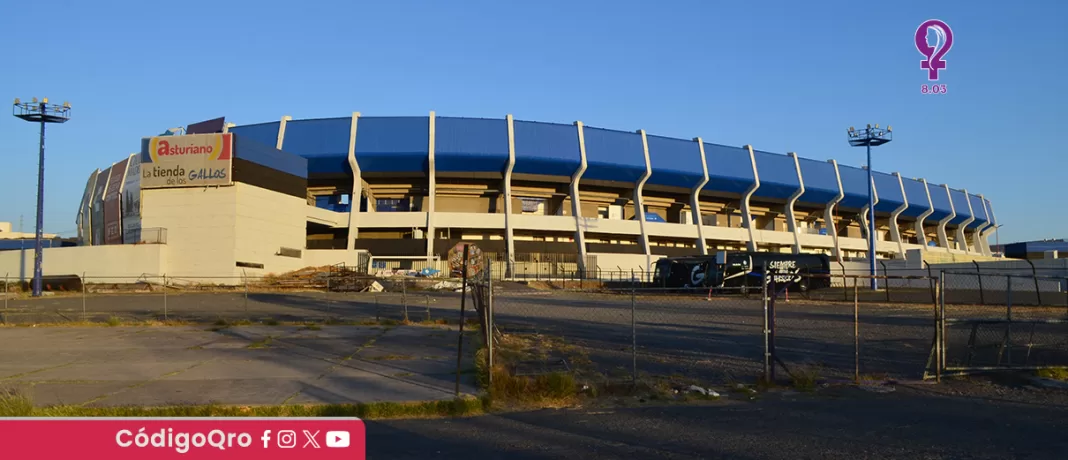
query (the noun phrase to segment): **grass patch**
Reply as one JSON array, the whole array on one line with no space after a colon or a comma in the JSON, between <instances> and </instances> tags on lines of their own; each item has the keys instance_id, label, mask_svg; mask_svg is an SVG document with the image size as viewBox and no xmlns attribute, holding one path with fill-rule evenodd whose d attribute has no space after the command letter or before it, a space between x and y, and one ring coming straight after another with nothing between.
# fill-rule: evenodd
<instances>
[{"instance_id":1,"label":"grass patch","mask_svg":"<svg viewBox=\"0 0 1068 460\"><path fill-rule=\"evenodd\" d=\"M514 406L561 407L572 405L577 402L578 385L572 374L560 372L534 376L514 376L504 365L494 365L492 371L492 382L489 386L489 395L494 403L501 403Z\"/></svg>"},{"instance_id":2,"label":"grass patch","mask_svg":"<svg viewBox=\"0 0 1068 460\"><path fill-rule=\"evenodd\" d=\"M245 348L252 349L259 349L268 348L273 340L273 336L268 336L260 340L253 342Z\"/></svg>"},{"instance_id":3,"label":"grass patch","mask_svg":"<svg viewBox=\"0 0 1068 460\"><path fill-rule=\"evenodd\" d=\"M123 322L122 319L114 316L110 316L106 321L106 324L110 327L116 327L122 325Z\"/></svg>"},{"instance_id":4,"label":"grass patch","mask_svg":"<svg viewBox=\"0 0 1068 460\"><path fill-rule=\"evenodd\" d=\"M312 323L310 324L305 324L302 330L316 331L320 331L322 329L321 326L320 326L316 324Z\"/></svg>"},{"instance_id":5,"label":"grass patch","mask_svg":"<svg viewBox=\"0 0 1068 460\"><path fill-rule=\"evenodd\" d=\"M281 323L276 319L272 318L269 318L265 320L264 319L263 324L269 326L277 326Z\"/></svg>"},{"instance_id":6,"label":"grass patch","mask_svg":"<svg viewBox=\"0 0 1068 460\"><path fill-rule=\"evenodd\" d=\"M799 391L810 392L815 390L820 379L819 368L816 366L802 365L795 368L790 371L791 383L794 389Z\"/></svg>"},{"instance_id":7,"label":"grass patch","mask_svg":"<svg viewBox=\"0 0 1068 460\"><path fill-rule=\"evenodd\" d=\"M31 398L18 390L12 389L0 389L0 416L5 417L24 417L31 416L34 411L33 403Z\"/></svg>"},{"instance_id":8,"label":"grass patch","mask_svg":"<svg viewBox=\"0 0 1068 460\"><path fill-rule=\"evenodd\" d=\"M1062 381L1068 381L1068 368L1060 367L1056 367L1052 368L1048 368L1040 369L1035 372L1036 376L1048 379Z\"/></svg>"},{"instance_id":9,"label":"grass patch","mask_svg":"<svg viewBox=\"0 0 1068 460\"><path fill-rule=\"evenodd\" d=\"M31 398L16 390L0 390L0 417L357 417L370 420L457 417L478 415L485 412L487 400L483 399L461 398L451 400L419 402L381 402L350 404L249 406L200 405L153 407L98 407L66 406L34 407Z\"/></svg>"}]
</instances>

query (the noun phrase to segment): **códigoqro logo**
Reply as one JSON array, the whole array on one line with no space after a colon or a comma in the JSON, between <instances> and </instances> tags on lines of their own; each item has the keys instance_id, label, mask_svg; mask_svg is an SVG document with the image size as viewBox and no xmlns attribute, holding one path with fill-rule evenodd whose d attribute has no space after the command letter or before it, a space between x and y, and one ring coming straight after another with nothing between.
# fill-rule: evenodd
<instances>
[{"instance_id":1,"label":"c\u00f3digoqro logo","mask_svg":"<svg viewBox=\"0 0 1068 460\"><path fill-rule=\"evenodd\" d=\"M174 418L170 419L152 418L115 419L111 418L10 418L0 420L0 444L3 448L3 458L107 458L111 460L130 460L191 458L198 459L268 460L298 458L312 460L365 460L365 431L363 422L355 418ZM57 442L56 433L62 433L62 442Z\"/></svg>"},{"instance_id":2,"label":"c\u00f3digoqro logo","mask_svg":"<svg viewBox=\"0 0 1068 460\"><path fill-rule=\"evenodd\" d=\"M950 50L953 44L953 34L948 24L942 20L930 19L920 24L915 33L914 40L916 48L925 58L920 64L920 68L927 71L928 80L934 82L939 81L939 72L947 68L947 63L944 57ZM922 84L921 89L921 94L945 94L947 90L946 84Z\"/></svg>"}]
</instances>

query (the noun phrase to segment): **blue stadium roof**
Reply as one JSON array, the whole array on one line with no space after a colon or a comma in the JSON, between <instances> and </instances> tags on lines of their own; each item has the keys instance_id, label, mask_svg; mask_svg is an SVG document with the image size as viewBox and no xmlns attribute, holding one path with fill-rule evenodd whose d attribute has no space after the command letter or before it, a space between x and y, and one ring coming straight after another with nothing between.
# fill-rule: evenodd
<instances>
[{"instance_id":1,"label":"blue stadium roof","mask_svg":"<svg viewBox=\"0 0 1068 460\"><path fill-rule=\"evenodd\" d=\"M362 173L425 175L429 170L429 117L367 117L358 118L355 154ZM800 185L792 157L754 149L752 159L747 148L704 143L709 180L703 191L729 195L741 195L754 184L753 160L761 181L754 198L781 201L798 191ZM435 167L437 172L462 173L503 173L508 164L508 135L506 119L435 117ZM566 178L574 175L582 161L576 125L514 120L515 174ZM308 158L307 172L309 176L351 173L347 158L351 117L287 121L281 150ZM586 126L583 130L587 164L582 180L629 183L637 181L647 170L641 134ZM700 146L694 141L646 134L651 172L647 185L692 189L703 180ZM901 185L893 175L876 171L872 174L879 200L875 211L886 214L907 203L903 216L915 218L929 209L928 198L921 181L903 178ZM798 201L811 206L824 206L839 194L838 180L831 162L798 158L805 189ZM867 172L861 168L839 165L843 197L838 206L858 210L867 204ZM951 191L956 214L951 223L957 225L970 218L969 203L977 216L968 228L986 225L989 202L955 189ZM281 122L270 122L233 127L230 131L242 137L275 147ZM934 209L927 222L935 222L951 214L950 199L941 185L928 184Z\"/></svg>"}]
</instances>

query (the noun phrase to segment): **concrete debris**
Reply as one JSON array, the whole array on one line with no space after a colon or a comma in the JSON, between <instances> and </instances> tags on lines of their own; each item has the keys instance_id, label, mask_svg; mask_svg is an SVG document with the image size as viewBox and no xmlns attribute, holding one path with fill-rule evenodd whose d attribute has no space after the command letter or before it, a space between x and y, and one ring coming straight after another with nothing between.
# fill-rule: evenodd
<instances>
[{"instance_id":1,"label":"concrete debris","mask_svg":"<svg viewBox=\"0 0 1068 460\"><path fill-rule=\"evenodd\" d=\"M364 292L384 292L384 287L377 281L373 281L368 287L364 289Z\"/></svg>"},{"instance_id":2,"label":"concrete debris","mask_svg":"<svg viewBox=\"0 0 1068 460\"><path fill-rule=\"evenodd\" d=\"M463 287L461 282L449 281L442 281L437 283L430 287L430 289L435 290L454 290L459 291Z\"/></svg>"}]
</instances>

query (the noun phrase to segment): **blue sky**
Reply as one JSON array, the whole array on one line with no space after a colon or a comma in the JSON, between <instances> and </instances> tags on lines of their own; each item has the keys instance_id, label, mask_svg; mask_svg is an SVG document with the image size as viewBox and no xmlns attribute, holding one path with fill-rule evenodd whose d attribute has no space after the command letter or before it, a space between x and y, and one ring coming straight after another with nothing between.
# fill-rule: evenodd
<instances>
[{"instance_id":1,"label":"blue sky","mask_svg":"<svg viewBox=\"0 0 1068 460\"><path fill-rule=\"evenodd\" d=\"M74 108L72 121L49 129L47 141L45 231L74 235L75 211L89 173L139 149L139 137L218 116L239 124L294 118L345 116L356 110L366 115L418 115L431 111L450 116L501 117L510 112L520 119L585 124L735 145L863 165L863 150L848 148L844 128L869 123L893 124L895 141L876 150L875 168L986 194L1002 224L1001 242L1068 236L1068 213L1064 212L1066 157L1062 132L1068 122L1068 26L1068 6L1063 2L886 2L550 1L537 2L465 1L316 2L235 1L223 2L3 2L0 13L7 21L0 87L8 99L48 96L52 102L70 101ZM38 129L11 116L0 116L0 221L26 220L25 231L33 231ZM939 83L947 84L948 95L922 95L919 86L928 82L912 39L917 26L931 17L947 21L955 38ZM42 25L44 39L29 39L36 20Z\"/></svg>"}]
</instances>

